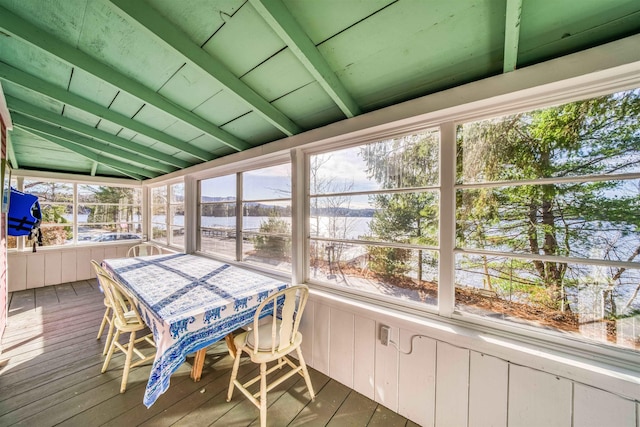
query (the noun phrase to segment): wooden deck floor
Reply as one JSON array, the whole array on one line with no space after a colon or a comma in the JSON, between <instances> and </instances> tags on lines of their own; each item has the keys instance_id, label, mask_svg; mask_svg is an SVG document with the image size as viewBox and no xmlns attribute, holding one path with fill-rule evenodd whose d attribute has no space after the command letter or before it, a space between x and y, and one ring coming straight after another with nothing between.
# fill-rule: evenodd
<instances>
[{"instance_id":1,"label":"wooden deck floor","mask_svg":"<svg viewBox=\"0 0 640 427\"><path fill-rule=\"evenodd\" d=\"M156 426L259 426L259 411L237 391L229 404L225 400L232 361L223 342L209 348L201 382L195 383L189 378L190 364L185 362L172 376L170 388L148 410L142 403L143 392L150 370L149 365L131 369L126 393L119 394L123 357L121 353L115 356L108 371L101 375L103 338L96 341L98 326L104 311L103 299L96 282L91 280L11 293L8 324L0 345L0 426L23 425L34 427L59 425L66 426L112 426L125 427L141 425ZM311 402L302 377L294 376L269 393L268 423L272 426L417 426L411 422L313 369L310 373L317 398ZM256 367L246 359L241 365L240 375L250 375L256 372Z\"/></svg>"}]
</instances>

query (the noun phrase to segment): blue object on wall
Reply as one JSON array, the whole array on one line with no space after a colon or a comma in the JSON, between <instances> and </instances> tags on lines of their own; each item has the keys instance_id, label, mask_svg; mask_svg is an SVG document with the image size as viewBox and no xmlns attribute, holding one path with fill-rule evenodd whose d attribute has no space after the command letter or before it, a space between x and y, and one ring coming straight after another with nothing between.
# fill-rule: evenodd
<instances>
[{"instance_id":1,"label":"blue object on wall","mask_svg":"<svg viewBox=\"0 0 640 427\"><path fill-rule=\"evenodd\" d=\"M21 192L11 187L11 189L8 217L8 235L17 236L30 235L32 231L39 228L42 219L40 207L37 196Z\"/></svg>"}]
</instances>

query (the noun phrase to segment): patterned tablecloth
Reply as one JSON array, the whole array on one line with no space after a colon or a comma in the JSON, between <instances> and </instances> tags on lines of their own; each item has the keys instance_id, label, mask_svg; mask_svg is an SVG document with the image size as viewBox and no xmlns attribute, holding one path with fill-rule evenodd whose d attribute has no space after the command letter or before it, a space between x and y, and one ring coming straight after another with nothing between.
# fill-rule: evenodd
<instances>
[{"instance_id":1,"label":"patterned tablecloth","mask_svg":"<svg viewBox=\"0 0 640 427\"><path fill-rule=\"evenodd\" d=\"M267 296L288 286L285 282L207 258L188 254L165 254L144 257L109 259L103 260L103 265L134 297L142 316L152 332L157 346L157 351L145 392L143 403L148 407L169 387L171 374L185 361L187 355L210 345L236 329L251 322L258 306Z\"/></svg>"}]
</instances>

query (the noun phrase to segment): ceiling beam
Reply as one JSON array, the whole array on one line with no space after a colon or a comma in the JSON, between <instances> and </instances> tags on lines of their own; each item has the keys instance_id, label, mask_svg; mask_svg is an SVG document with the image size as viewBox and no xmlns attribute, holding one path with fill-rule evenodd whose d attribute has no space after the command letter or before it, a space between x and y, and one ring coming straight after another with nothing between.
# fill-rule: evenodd
<instances>
[{"instance_id":1,"label":"ceiling beam","mask_svg":"<svg viewBox=\"0 0 640 427\"><path fill-rule=\"evenodd\" d=\"M252 147L250 144L223 130L199 116L188 110L175 104L158 93L95 59L87 54L69 45L52 35L31 24L0 5L0 28L5 32L30 44L67 63L77 67L105 81L139 99L189 124L212 137L218 141L238 151L242 151Z\"/></svg>"},{"instance_id":2,"label":"ceiling beam","mask_svg":"<svg viewBox=\"0 0 640 427\"><path fill-rule=\"evenodd\" d=\"M298 59L312 75L348 118L361 114L360 108L331 68L316 46L312 41L281 0L249 0L254 8L286 44Z\"/></svg>"},{"instance_id":3,"label":"ceiling beam","mask_svg":"<svg viewBox=\"0 0 640 427\"><path fill-rule=\"evenodd\" d=\"M99 163L98 161L93 161L93 162L90 174L92 175L90 176L95 176L97 172L97 170Z\"/></svg>"},{"instance_id":4,"label":"ceiling beam","mask_svg":"<svg viewBox=\"0 0 640 427\"><path fill-rule=\"evenodd\" d=\"M126 151L79 135L19 113L14 112L12 116L16 122L20 124L22 128L26 128L41 132L44 134L59 138L78 145L97 151L105 153L111 156L126 160L130 162L145 166L153 170L158 171L158 174L167 173L174 170L168 166L142 156L136 155Z\"/></svg>"},{"instance_id":5,"label":"ceiling beam","mask_svg":"<svg viewBox=\"0 0 640 427\"><path fill-rule=\"evenodd\" d=\"M514 71L517 65L517 59L519 43L520 25L522 6L522 0L507 0L506 9L505 36L503 73Z\"/></svg>"},{"instance_id":6,"label":"ceiling beam","mask_svg":"<svg viewBox=\"0 0 640 427\"><path fill-rule=\"evenodd\" d=\"M84 124L50 111L39 108L19 99L11 97L7 97L10 110L30 116L95 139L104 142L117 146L129 151L129 156L139 155L154 159L157 164L157 168L168 171L173 171L173 166L180 168L185 168L191 166L191 163L179 159L172 156L134 142L119 137L91 126ZM103 150L108 151L107 145Z\"/></svg>"},{"instance_id":7,"label":"ceiling beam","mask_svg":"<svg viewBox=\"0 0 640 427\"><path fill-rule=\"evenodd\" d=\"M102 164L130 177L135 179L140 180L146 177L149 178L156 176L149 171L108 157L97 153L72 142L45 133L17 123L18 127L25 132L48 141L64 148L90 160L94 163L92 168L91 175L95 177L95 171L98 164Z\"/></svg>"},{"instance_id":8,"label":"ceiling beam","mask_svg":"<svg viewBox=\"0 0 640 427\"><path fill-rule=\"evenodd\" d=\"M60 87L17 69L7 64L0 62L0 80L4 80L36 92L104 119L145 136L187 153L203 161L211 160L216 157L208 152L144 124L70 92Z\"/></svg>"},{"instance_id":9,"label":"ceiling beam","mask_svg":"<svg viewBox=\"0 0 640 427\"><path fill-rule=\"evenodd\" d=\"M149 31L153 36L157 37L183 56L194 66L200 69L215 79L241 101L247 104L259 115L288 136L300 133L301 129L290 119L237 77L223 64L211 56L193 41L175 25L170 22L144 1L118 0L109 0L116 6Z\"/></svg>"},{"instance_id":10,"label":"ceiling beam","mask_svg":"<svg viewBox=\"0 0 640 427\"><path fill-rule=\"evenodd\" d=\"M11 165L12 169L18 169L19 167L15 153L13 147L11 135L11 131L6 133L7 141L7 146L6 144L7 152L7 156Z\"/></svg>"}]
</instances>

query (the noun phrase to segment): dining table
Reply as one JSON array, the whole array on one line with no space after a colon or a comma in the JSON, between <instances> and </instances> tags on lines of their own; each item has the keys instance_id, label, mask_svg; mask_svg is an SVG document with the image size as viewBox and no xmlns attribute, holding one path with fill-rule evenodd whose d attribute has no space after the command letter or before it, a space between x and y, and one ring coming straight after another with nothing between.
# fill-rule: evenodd
<instances>
[{"instance_id":1,"label":"dining table","mask_svg":"<svg viewBox=\"0 0 640 427\"><path fill-rule=\"evenodd\" d=\"M186 361L187 355L195 353L191 376L196 382L200 379L207 347L223 338L227 340L230 352L234 356L232 333L239 328L250 324L260 303L270 295L289 286L287 282L257 272L199 255L177 253L148 256L104 259L102 265L130 296L153 335L156 346L156 352L142 402L149 408L169 387L171 375Z\"/></svg>"}]
</instances>

